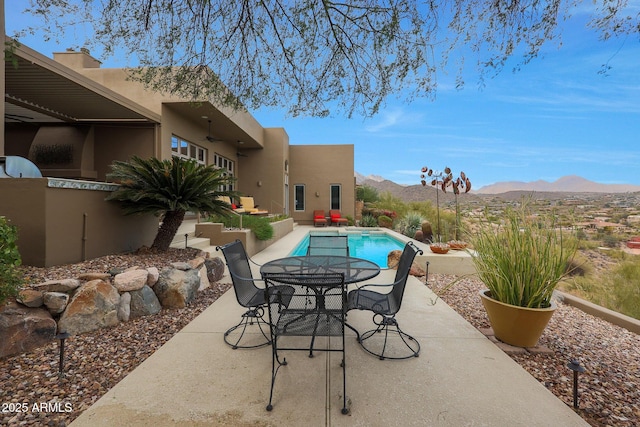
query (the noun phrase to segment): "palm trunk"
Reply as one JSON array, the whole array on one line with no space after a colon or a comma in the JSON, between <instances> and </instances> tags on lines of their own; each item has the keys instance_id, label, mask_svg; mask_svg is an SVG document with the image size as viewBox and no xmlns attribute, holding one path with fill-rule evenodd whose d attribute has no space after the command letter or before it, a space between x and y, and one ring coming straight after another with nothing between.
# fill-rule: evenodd
<instances>
[{"instance_id":1,"label":"palm trunk","mask_svg":"<svg viewBox=\"0 0 640 427\"><path fill-rule=\"evenodd\" d=\"M167 251L179 228L183 221L186 212L183 210L178 210L174 211L167 211L164 216L164 218L152 245L152 248L162 251Z\"/></svg>"}]
</instances>

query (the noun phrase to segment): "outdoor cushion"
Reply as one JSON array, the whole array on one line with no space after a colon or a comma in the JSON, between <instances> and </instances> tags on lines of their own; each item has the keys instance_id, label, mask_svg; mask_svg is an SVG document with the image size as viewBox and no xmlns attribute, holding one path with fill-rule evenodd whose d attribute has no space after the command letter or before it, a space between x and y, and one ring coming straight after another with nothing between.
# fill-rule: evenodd
<instances>
[{"instance_id":1,"label":"outdoor cushion","mask_svg":"<svg viewBox=\"0 0 640 427\"><path fill-rule=\"evenodd\" d=\"M255 205L253 197L240 197L240 203L242 207L245 211L246 212L250 213L259 211L259 210Z\"/></svg>"}]
</instances>

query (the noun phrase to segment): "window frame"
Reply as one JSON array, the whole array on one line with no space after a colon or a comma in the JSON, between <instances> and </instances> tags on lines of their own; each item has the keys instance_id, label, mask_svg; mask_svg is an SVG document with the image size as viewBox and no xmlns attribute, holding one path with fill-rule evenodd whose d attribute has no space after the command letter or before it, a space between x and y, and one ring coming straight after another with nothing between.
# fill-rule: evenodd
<instances>
[{"instance_id":1,"label":"window frame","mask_svg":"<svg viewBox=\"0 0 640 427\"><path fill-rule=\"evenodd\" d=\"M330 192L329 190L330 198L329 202L330 204L330 210L340 210L341 212L342 198L342 185L340 184L330 184ZM337 196L337 208L334 204L334 190L336 190L336 188L338 193Z\"/></svg>"},{"instance_id":2,"label":"window frame","mask_svg":"<svg viewBox=\"0 0 640 427\"><path fill-rule=\"evenodd\" d=\"M199 164L206 166L207 164L207 149L198 145L181 138L178 136L173 134L171 137L171 150L172 156L188 160L195 160Z\"/></svg>"},{"instance_id":3,"label":"window frame","mask_svg":"<svg viewBox=\"0 0 640 427\"><path fill-rule=\"evenodd\" d=\"M304 212L306 209L306 185L304 184L294 184L294 211L297 212ZM299 210L299 204L298 193L299 189L302 193L301 207Z\"/></svg>"}]
</instances>

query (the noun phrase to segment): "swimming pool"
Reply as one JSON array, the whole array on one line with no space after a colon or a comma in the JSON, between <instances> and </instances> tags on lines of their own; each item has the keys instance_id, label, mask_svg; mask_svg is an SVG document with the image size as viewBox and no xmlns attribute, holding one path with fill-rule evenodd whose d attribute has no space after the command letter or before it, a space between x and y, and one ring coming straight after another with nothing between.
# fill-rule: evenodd
<instances>
[{"instance_id":1,"label":"swimming pool","mask_svg":"<svg viewBox=\"0 0 640 427\"><path fill-rule=\"evenodd\" d=\"M401 241L384 232L351 231L347 233L349 250L350 255L354 257L366 259L375 263L383 268L387 268L387 257L389 252L393 250L402 250L405 244ZM315 233L312 231L305 236L288 256L302 256L306 254L309 243L309 234L317 234L322 235L322 232Z\"/></svg>"}]
</instances>

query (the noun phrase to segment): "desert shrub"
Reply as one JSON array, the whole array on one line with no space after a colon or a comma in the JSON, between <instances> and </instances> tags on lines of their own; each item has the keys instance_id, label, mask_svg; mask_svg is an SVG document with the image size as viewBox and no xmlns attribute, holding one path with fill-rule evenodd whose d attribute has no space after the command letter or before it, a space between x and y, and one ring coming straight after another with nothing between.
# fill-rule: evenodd
<instances>
[{"instance_id":1,"label":"desert shrub","mask_svg":"<svg viewBox=\"0 0 640 427\"><path fill-rule=\"evenodd\" d=\"M640 260L632 259L623 262L604 274L599 275L589 274L584 277L576 277L563 283L562 289L596 304L640 320Z\"/></svg>"},{"instance_id":2,"label":"desert shrub","mask_svg":"<svg viewBox=\"0 0 640 427\"><path fill-rule=\"evenodd\" d=\"M378 190L372 187L367 185L363 185L356 188L356 200L360 200L366 203L372 203L378 201L379 197Z\"/></svg>"},{"instance_id":3,"label":"desert shrub","mask_svg":"<svg viewBox=\"0 0 640 427\"><path fill-rule=\"evenodd\" d=\"M21 264L21 258L16 244L17 238L17 227L8 223L5 217L0 216L0 305L4 303L8 298L17 295L22 283L22 277L17 267Z\"/></svg>"},{"instance_id":4,"label":"desert shrub","mask_svg":"<svg viewBox=\"0 0 640 427\"><path fill-rule=\"evenodd\" d=\"M605 282L609 282L607 288L611 291L606 294L608 297L607 306L616 311L640 320L640 262L636 261L627 261L614 268L612 274L608 275Z\"/></svg>"},{"instance_id":5,"label":"desert shrub","mask_svg":"<svg viewBox=\"0 0 640 427\"><path fill-rule=\"evenodd\" d=\"M422 223L425 221L423 217L420 213L415 211L411 211L404 216L398 220L395 230L396 231L408 237L413 238L418 230L422 230Z\"/></svg>"},{"instance_id":6,"label":"desert shrub","mask_svg":"<svg viewBox=\"0 0 640 427\"><path fill-rule=\"evenodd\" d=\"M615 236L610 234L604 234L602 238L602 242L605 247L614 248L618 248L620 243L619 239Z\"/></svg>"},{"instance_id":7,"label":"desert shrub","mask_svg":"<svg viewBox=\"0 0 640 427\"><path fill-rule=\"evenodd\" d=\"M372 215L368 214L366 214L362 216L359 226L364 227L377 227L378 225L377 219Z\"/></svg>"},{"instance_id":8,"label":"desert shrub","mask_svg":"<svg viewBox=\"0 0 640 427\"><path fill-rule=\"evenodd\" d=\"M380 227L391 228L392 226L393 221L389 216L385 215L381 215L377 218L378 224Z\"/></svg>"}]
</instances>

